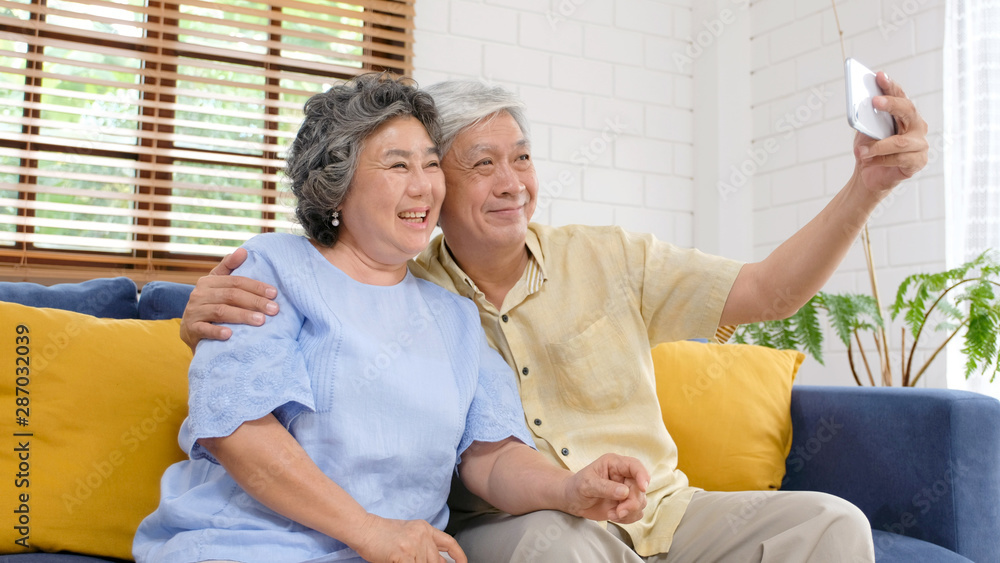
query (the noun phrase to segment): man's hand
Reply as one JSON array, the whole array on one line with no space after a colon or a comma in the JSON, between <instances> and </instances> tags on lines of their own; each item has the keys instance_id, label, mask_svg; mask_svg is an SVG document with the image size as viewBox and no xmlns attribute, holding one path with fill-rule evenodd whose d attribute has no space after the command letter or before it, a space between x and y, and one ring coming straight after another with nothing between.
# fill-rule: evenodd
<instances>
[{"instance_id":1,"label":"man's hand","mask_svg":"<svg viewBox=\"0 0 1000 563\"><path fill-rule=\"evenodd\" d=\"M619 523L631 523L641 519L647 501L645 493L650 479L649 474L640 461L634 458L615 454L606 454L566 480L567 513L599 521L607 520Z\"/></svg>"},{"instance_id":2,"label":"man's hand","mask_svg":"<svg viewBox=\"0 0 1000 563\"><path fill-rule=\"evenodd\" d=\"M906 96L901 87L886 76L883 72L878 72L876 81L886 95L873 97L873 105L877 110L890 112L895 118L897 133L891 137L878 141L860 133L855 134L854 151L856 159L855 175L866 188L875 192L887 192L904 180L911 177L923 168L928 160L927 124L919 114L914 105Z\"/></svg>"},{"instance_id":3,"label":"man's hand","mask_svg":"<svg viewBox=\"0 0 1000 563\"><path fill-rule=\"evenodd\" d=\"M445 552L457 563L467 563L467 558L455 539L422 520L392 520L369 514L362 526L360 545L352 546L366 561L377 563L442 563L446 561L440 553Z\"/></svg>"},{"instance_id":4,"label":"man's hand","mask_svg":"<svg viewBox=\"0 0 1000 563\"><path fill-rule=\"evenodd\" d=\"M265 315L276 315L279 305L270 299L277 297L277 290L270 285L244 277L229 275L247 259L247 250L240 248L227 256L206 276L200 278L192 292L182 318L179 335L193 350L201 339L226 340L233 334L229 328L217 326L212 323L229 323L259 326L264 323Z\"/></svg>"}]
</instances>

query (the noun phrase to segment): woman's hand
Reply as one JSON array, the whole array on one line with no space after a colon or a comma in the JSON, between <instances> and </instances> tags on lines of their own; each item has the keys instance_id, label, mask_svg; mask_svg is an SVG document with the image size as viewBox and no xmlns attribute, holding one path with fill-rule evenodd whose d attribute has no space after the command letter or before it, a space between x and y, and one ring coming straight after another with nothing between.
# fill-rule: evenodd
<instances>
[{"instance_id":1,"label":"woman's hand","mask_svg":"<svg viewBox=\"0 0 1000 563\"><path fill-rule=\"evenodd\" d=\"M206 276L200 278L190 296L181 321L180 336L193 350L201 339L226 340L233 334L230 329L212 323L229 323L259 326L264 323L265 315L276 315L279 307L273 300L277 294L276 289L269 285L249 278L229 275L247 259L247 250L240 248L227 256Z\"/></svg>"},{"instance_id":2,"label":"woman's hand","mask_svg":"<svg viewBox=\"0 0 1000 563\"><path fill-rule=\"evenodd\" d=\"M606 454L566 480L566 512L597 521L607 520L625 524L635 522L641 518L647 501L645 493L649 483L649 474L640 461L634 458L615 454Z\"/></svg>"},{"instance_id":3,"label":"woman's hand","mask_svg":"<svg viewBox=\"0 0 1000 563\"><path fill-rule=\"evenodd\" d=\"M455 539L422 520L398 520L382 518L369 513L362 525L358 545L351 546L362 558L373 563L441 563L447 560L440 554L445 551L457 563L467 563L466 557Z\"/></svg>"},{"instance_id":4,"label":"woman's hand","mask_svg":"<svg viewBox=\"0 0 1000 563\"><path fill-rule=\"evenodd\" d=\"M466 557L453 538L422 520L407 521L384 519L369 513L348 493L319 469L302 447L272 413L259 419L243 422L230 436L199 439L199 443L211 453L242 488L265 506L289 519L343 542L369 561L380 563L439 563L445 561L440 552L446 552L458 563L467 563Z\"/></svg>"}]
</instances>

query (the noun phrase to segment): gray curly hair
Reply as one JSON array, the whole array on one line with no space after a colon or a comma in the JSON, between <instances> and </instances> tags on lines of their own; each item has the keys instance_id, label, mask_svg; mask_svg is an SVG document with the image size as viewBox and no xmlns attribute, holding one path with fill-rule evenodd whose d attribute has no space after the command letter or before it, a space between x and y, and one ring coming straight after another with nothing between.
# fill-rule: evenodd
<instances>
[{"instance_id":1,"label":"gray curly hair","mask_svg":"<svg viewBox=\"0 0 1000 563\"><path fill-rule=\"evenodd\" d=\"M343 202L354 175L366 139L384 123L396 117L413 116L421 122L434 144L440 146L440 132L436 107L430 95L417 89L415 82L407 78L398 78L384 72L360 75L310 98L304 106L304 120L290 148L286 161L285 174L291 182L291 189L297 200L295 214L308 236L322 246L332 246L338 238L338 228L331 224L331 215Z\"/></svg>"},{"instance_id":2,"label":"gray curly hair","mask_svg":"<svg viewBox=\"0 0 1000 563\"><path fill-rule=\"evenodd\" d=\"M467 80L448 80L425 87L423 91L431 95L434 99L439 115L439 121L441 129L440 154L444 156L459 133L469 127L493 118L501 112L509 113L518 125L525 139L530 141L530 131L524 102L514 93L500 86L492 86L479 81Z\"/></svg>"}]
</instances>

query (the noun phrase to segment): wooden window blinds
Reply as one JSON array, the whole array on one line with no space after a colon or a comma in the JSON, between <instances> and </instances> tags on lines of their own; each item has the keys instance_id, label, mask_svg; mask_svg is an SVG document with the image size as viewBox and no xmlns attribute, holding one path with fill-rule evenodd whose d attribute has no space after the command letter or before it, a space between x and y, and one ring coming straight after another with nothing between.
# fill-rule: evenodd
<instances>
[{"instance_id":1,"label":"wooden window blinds","mask_svg":"<svg viewBox=\"0 0 1000 563\"><path fill-rule=\"evenodd\" d=\"M0 278L60 281L110 275L191 281L254 233L292 229L288 195L281 178L284 154L298 127L304 100L338 81L363 72L383 69L408 76L412 70L413 0L334 2L318 0L188 0L171 4L145 0L0 0Z\"/></svg>"}]
</instances>

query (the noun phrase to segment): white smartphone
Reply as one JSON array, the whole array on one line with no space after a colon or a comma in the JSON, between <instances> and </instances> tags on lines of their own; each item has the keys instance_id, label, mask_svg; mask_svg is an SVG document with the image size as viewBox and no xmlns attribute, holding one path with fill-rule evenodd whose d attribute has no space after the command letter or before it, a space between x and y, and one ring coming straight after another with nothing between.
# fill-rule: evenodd
<instances>
[{"instance_id":1,"label":"white smartphone","mask_svg":"<svg viewBox=\"0 0 1000 563\"><path fill-rule=\"evenodd\" d=\"M848 57L845 62L845 72L848 121L851 127L864 134L875 139L880 140L895 134L896 130L894 117L889 113L875 109L872 102L873 97L883 95L883 92L877 83L875 73L854 59Z\"/></svg>"}]
</instances>

